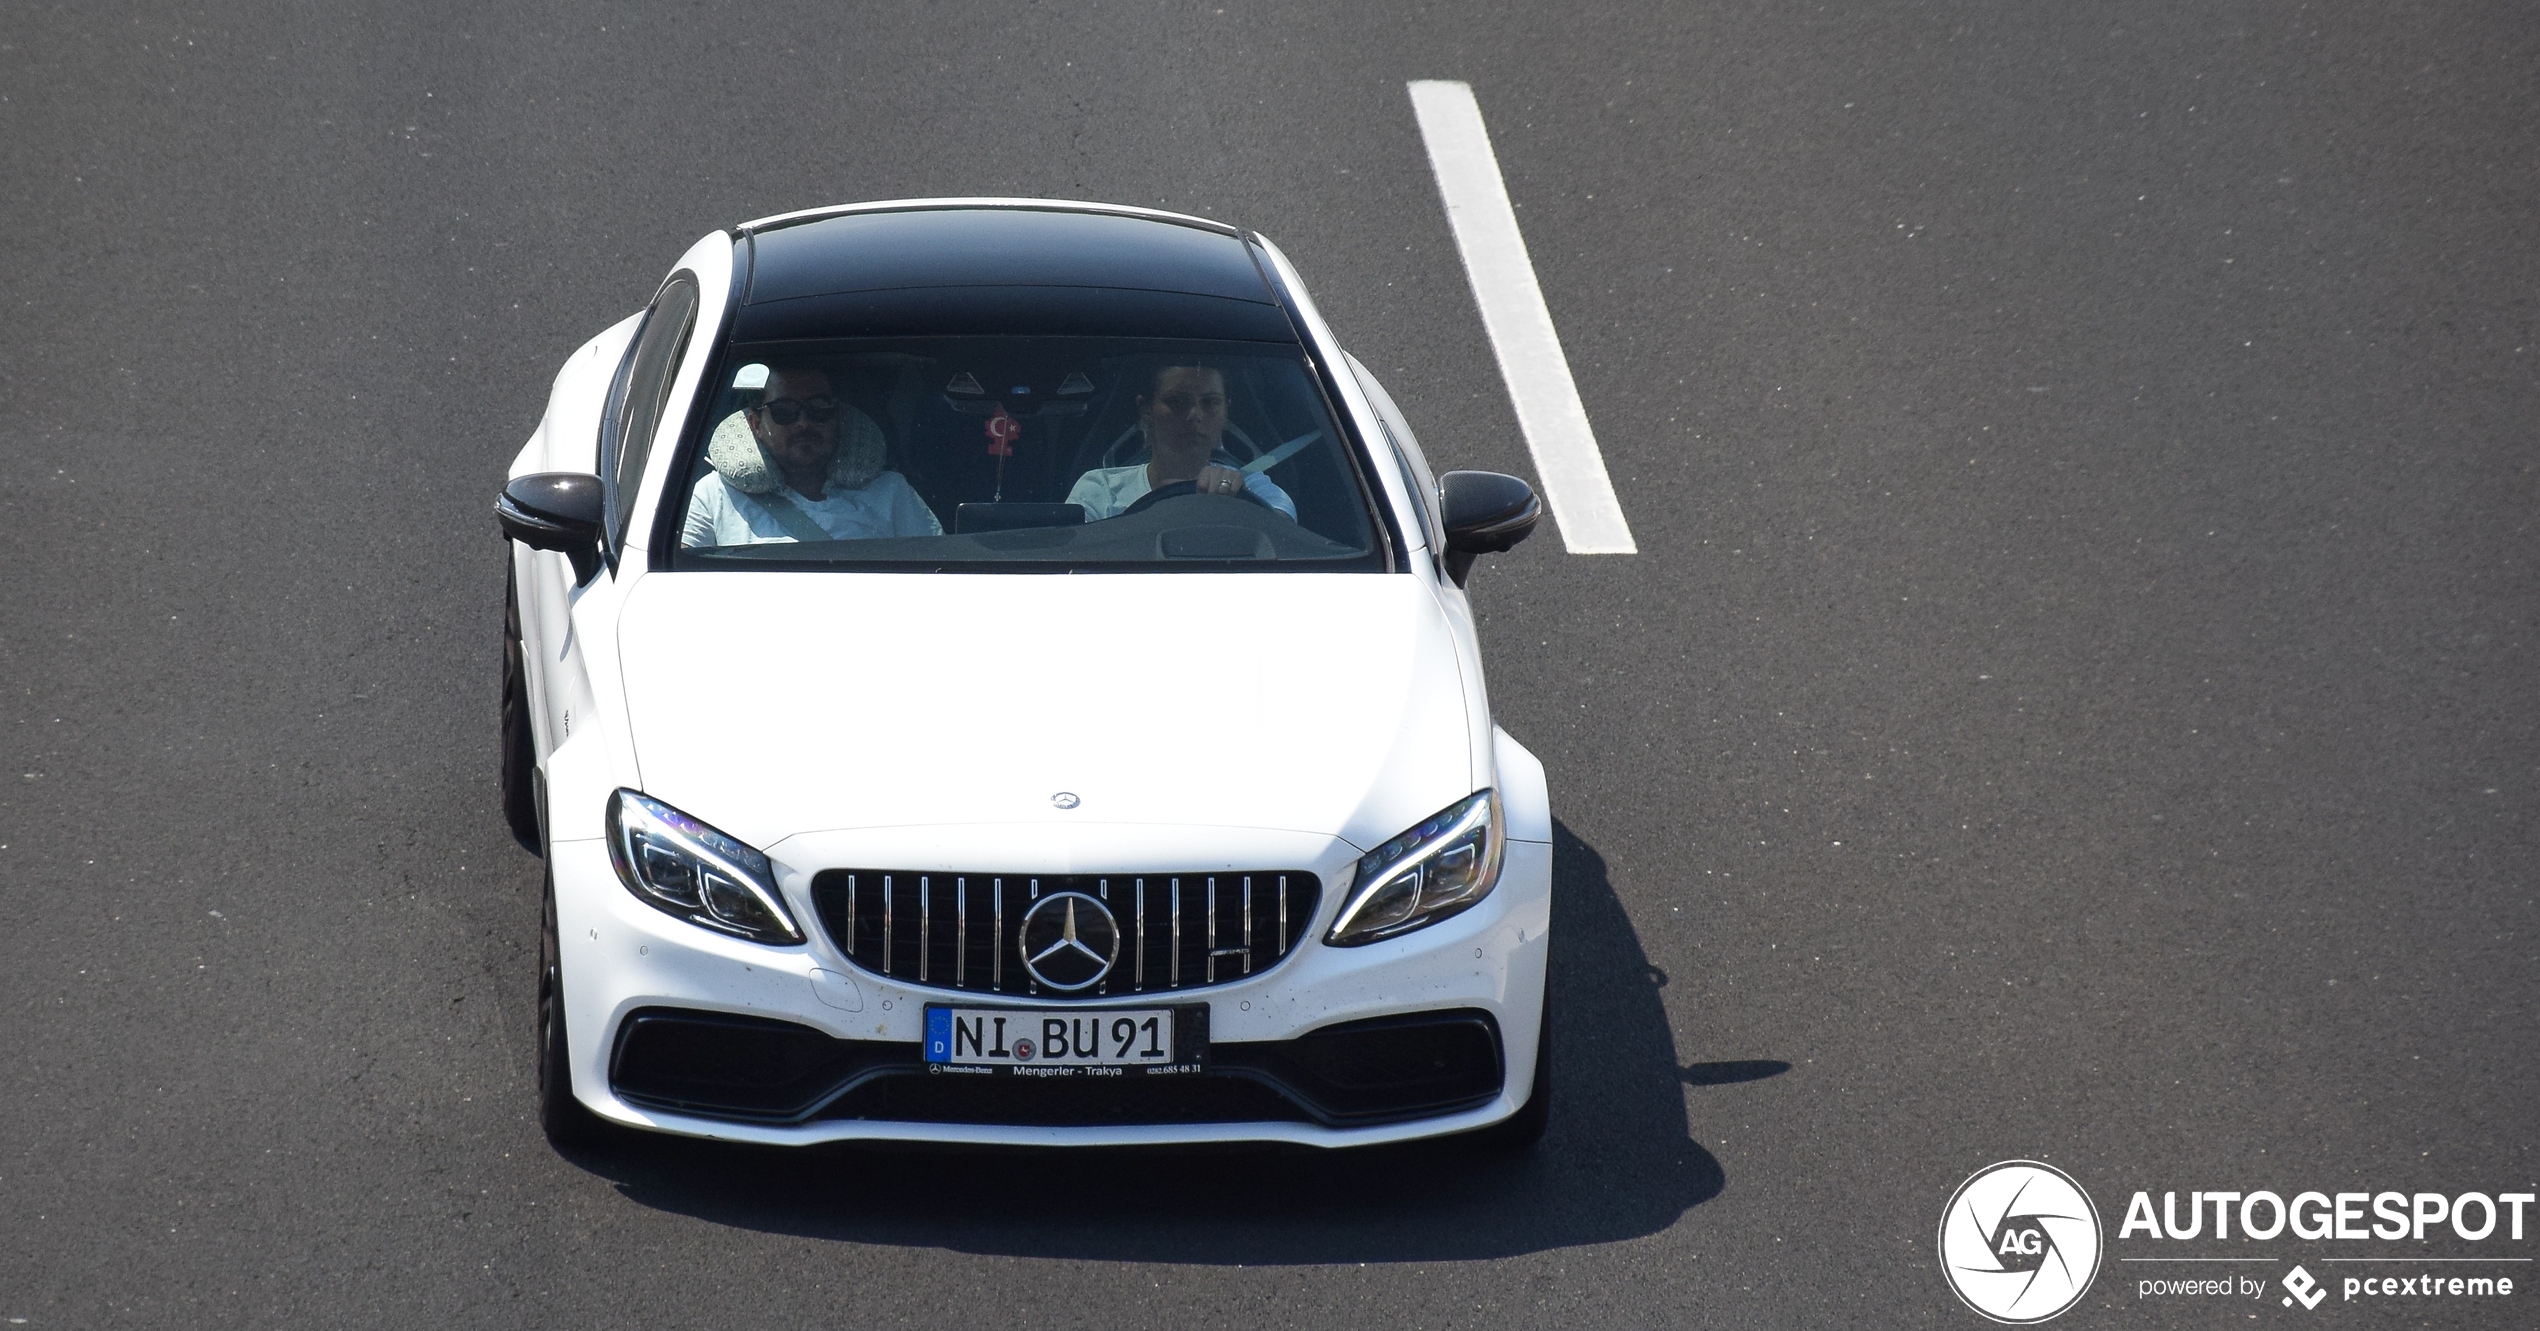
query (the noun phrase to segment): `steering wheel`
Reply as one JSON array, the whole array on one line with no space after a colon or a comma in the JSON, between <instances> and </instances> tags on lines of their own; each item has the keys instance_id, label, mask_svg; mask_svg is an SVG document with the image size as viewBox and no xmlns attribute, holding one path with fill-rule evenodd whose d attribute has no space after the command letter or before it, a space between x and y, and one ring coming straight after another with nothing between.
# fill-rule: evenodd
<instances>
[{"instance_id":1,"label":"steering wheel","mask_svg":"<svg viewBox=\"0 0 2540 1331\"><path fill-rule=\"evenodd\" d=\"M1124 517L1137 514L1165 500L1198 494L1195 481L1184 480L1170 482L1151 490L1134 502L1119 515ZM1215 494L1210 497L1241 499L1265 508L1272 507L1247 487L1240 488L1232 494Z\"/></svg>"}]
</instances>

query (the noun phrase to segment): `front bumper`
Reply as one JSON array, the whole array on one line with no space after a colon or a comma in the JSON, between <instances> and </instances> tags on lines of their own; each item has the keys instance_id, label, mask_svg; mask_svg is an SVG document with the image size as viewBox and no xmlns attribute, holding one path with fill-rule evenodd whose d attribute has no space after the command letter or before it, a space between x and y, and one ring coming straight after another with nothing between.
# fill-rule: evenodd
<instances>
[{"instance_id":1,"label":"front bumper","mask_svg":"<svg viewBox=\"0 0 2540 1331\"><path fill-rule=\"evenodd\" d=\"M1480 905L1430 928L1362 948L1329 948L1318 942L1347 893L1326 892L1305 943L1275 967L1233 983L1147 996L1147 1001L1206 1005L1211 1051L1223 1051L1195 1098L1134 1099L1018 1094L1010 1079L911 1075L927 1003L992 1003L1083 1014L1102 1004L994 998L892 982L851 966L822 931L808 894L810 871L789 868L777 846L779 885L810 939L803 947L770 948L714 934L644 906L618 882L600 840L550 846L575 1096L605 1119L642 1129L775 1145L864 1140L1020 1145L1142 1145L1250 1141L1345 1147L1448 1134L1486 1126L1518 1111L1532 1081L1542 1005L1550 889L1550 845L1511 840L1498 887ZM1300 1085L1320 1074L1298 1063L1301 1036L1418 1013L1446 1021L1458 1012L1496 1030L1500 1072L1495 1089L1466 1079L1452 1100L1407 1095L1388 1112ZM803 1085L752 1109L710 1096L662 1094L663 1082L625 1076L628 1023L665 1014L723 1014L815 1032L829 1044L801 1044ZM1233 864L1289 864L1341 884L1358 851L1334 839L1243 829L1208 829L1208 844ZM857 846L794 847L818 863L911 862L920 829L900 829ZM1106 839L1131 861L1171 864L1192 833L1121 827ZM921 839L953 847L973 866L1001 829L933 828ZM1137 1121L1143 1102L1180 1121ZM959 1083L974 1081L999 1087L967 1100ZM845 1061L824 1070L822 1052Z\"/></svg>"}]
</instances>

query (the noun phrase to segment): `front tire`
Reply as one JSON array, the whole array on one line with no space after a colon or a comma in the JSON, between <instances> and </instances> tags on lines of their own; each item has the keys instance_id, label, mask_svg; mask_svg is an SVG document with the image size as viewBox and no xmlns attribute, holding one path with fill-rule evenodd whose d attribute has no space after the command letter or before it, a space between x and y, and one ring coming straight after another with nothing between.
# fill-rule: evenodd
<instances>
[{"instance_id":1,"label":"front tire","mask_svg":"<svg viewBox=\"0 0 2540 1331\"><path fill-rule=\"evenodd\" d=\"M535 749L529 714L529 702L516 591L513 578L507 571L500 714L500 794L505 819L516 840L534 855L542 852L542 833L535 780Z\"/></svg>"},{"instance_id":2,"label":"front tire","mask_svg":"<svg viewBox=\"0 0 2540 1331\"><path fill-rule=\"evenodd\" d=\"M600 1143L607 1135L607 1125L573 1096L565 1007L560 974L560 950L554 889L550 878L543 900L536 1023L536 1097L539 1124L552 1145L560 1149L584 1148Z\"/></svg>"}]
</instances>

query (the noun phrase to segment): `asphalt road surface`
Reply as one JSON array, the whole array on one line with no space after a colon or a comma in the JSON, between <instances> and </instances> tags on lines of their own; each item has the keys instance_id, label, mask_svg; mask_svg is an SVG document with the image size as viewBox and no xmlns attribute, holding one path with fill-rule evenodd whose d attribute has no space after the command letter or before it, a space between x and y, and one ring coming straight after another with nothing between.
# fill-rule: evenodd
<instances>
[{"instance_id":1,"label":"asphalt road surface","mask_svg":"<svg viewBox=\"0 0 2540 1331\"><path fill-rule=\"evenodd\" d=\"M2540 420L2540 20L2517 4L1191 4L20 4L0 13L0 950L0 1314L9 1326L1972 1326L1932 1255L1943 1203L1982 1164L2031 1156L2075 1172L2112 1230L2133 1190L2532 1190L2540 1132L2534 420ZM1343 340L1390 382L1439 463L1529 471L1404 93L1415 77L1473 84L1640 554L1570 557L1548 533L1476 574L1496 711L1548 763L1558 817L1557 1111L1538 1155L1494 1166L1439 1152L1093 1157L755 1153L680 1143L559 1157L530 1120L536 870L497 816L494 714L501 555L489 503L567 351L641 303L687 242L733 221L819 202L918 195L1047 195L1165 206L1256 226L1295 258ZM2266 1301L2145 1300L2114 1259L2065 1326L2224 1326L2308 1318ZM2318 1323L2531 1327L2535 1289L2500 1303L2330 1304Z\"/></svg>"}]
</instances>

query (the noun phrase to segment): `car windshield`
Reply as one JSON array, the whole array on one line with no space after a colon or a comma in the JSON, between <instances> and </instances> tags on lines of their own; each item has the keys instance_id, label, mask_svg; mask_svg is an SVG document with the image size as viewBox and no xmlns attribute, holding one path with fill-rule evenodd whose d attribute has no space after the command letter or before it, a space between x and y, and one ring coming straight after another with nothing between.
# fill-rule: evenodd
<instances>
[{"instance_id":1,"label":"car windshield","mask_svg":"<svg viewBox=\"0 0 2540 1331\"><path fill-rule=\"evenodd\" d=\"M672 496L679 522L675 568L992 566L1344 570L1384 566L1368 492L1316 378L1298 350L1259 343L1072 336L1001 336L736 343L725 350L689 466Z\"/></svg>"}]
</instances>

